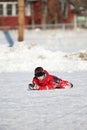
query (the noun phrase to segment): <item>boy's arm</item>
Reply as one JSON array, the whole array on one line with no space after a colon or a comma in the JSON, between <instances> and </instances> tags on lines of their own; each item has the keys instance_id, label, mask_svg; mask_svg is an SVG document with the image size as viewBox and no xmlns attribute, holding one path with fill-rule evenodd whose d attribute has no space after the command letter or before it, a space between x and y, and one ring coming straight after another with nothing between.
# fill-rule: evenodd
<instances>
[{"instance_id":1,"label":"boy's arm","mask_svg":"<svg viewBox=\"0 0 87 130\"><path fill-rule=\"evenodd\" d=\"M39 87L41 86L39 86L37 81L34 77L32 83L34 85L34 89L39 90Z\"/></svg>"}]
</instances>

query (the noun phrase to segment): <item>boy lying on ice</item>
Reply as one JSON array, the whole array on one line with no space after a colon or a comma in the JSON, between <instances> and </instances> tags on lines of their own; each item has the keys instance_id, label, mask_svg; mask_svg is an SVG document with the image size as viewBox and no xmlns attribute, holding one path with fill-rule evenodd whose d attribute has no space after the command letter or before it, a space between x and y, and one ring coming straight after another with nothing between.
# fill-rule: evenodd
<instances>
[{"instance_id":1,"label":"boy lying on ice","mask_svg":"<svg viewBox=\"0 0 87 130\"><path fill-rule=\"evenodd\" d=\"M72 84L65 80L63 80L55 76L50 74L45 70L41 67L37 67L35 70L34 75L34 77L31 85L30 83L28 86L29 89L36 90L44 90L59 89L71 88L74 86Z\"/></svg>"}]
</instances>

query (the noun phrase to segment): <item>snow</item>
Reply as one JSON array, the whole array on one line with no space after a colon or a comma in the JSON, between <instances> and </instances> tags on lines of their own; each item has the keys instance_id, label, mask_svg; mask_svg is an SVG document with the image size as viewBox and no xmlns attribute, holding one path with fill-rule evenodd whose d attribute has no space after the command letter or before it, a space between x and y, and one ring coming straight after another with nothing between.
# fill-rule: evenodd
<instances>
[{"instance_id":1,"label":"snow","mask_svg":"<svg viewBox=\"0 0 87 130\"><path fill-rule=\"evenodd\" d=\"M25 30L25 39L24 43L17 43L17 35L18 35L16 30L10 31L7 38L4 32L0 31L0 130L87 130L87 101L86 103L87 96L87 30L79 30L81 29L73 30L56 30L58 29L52 30L43 30L38 29L34 30ZM34 68L38 66L41 66L48 70L50 73L60 77L60 78L65 79L69 81L75 85L72 89L68 89L40 91L28 91L27 86L32 80ZM15 44L10 48L11 42ZM10 41L9 39L10 36Z\"/></svg>"},{"instance_id":2,"label":"snow","mask_svg":"<svg viewBox=\"0 0 87 130\"><path fill-rule=\"evenodd\" d=\"M86 130L87 128L87 101L86 103L87 97L87 83L86 79L87 75L87 72L83 72L61 73L56 72L55 74L67 79L73 82L74 84L74 88L70 89L53 90L47 91L28 91L26 87L32 77L32 73L27 73L24 72L20 73L10 73L0 74L0 101L0 130L50 130L67 130L65 129L74 130Z\"/></svg>"},{"instance_id":3,"label":"snow","mask_svg":"<svg viewBox=\"0 0 87 130\"><path fill-rule=\"evenodd\" d=\"M39 30L35 29L37 30L26 30L25 33L25 42L23 43L18 43L17 40L17 35L18 35L17 31L12 31L8 32L9 34L6 33L0 32L1 36L0 55L0 72L26 72L32 72L36 66L42 66L46 69L50 71L67 71L69 72L74 71L87 70L87 62L86 60L82 60L76 55L83 51L87 54L87 31L85 30L76 30L71 31L51 30ZM69 55L73 53L74 52L78 53L73 57L73 54L71 58L67 58L66 55ZM13 47L9 47L9 45L8 43L12 41L14 41L14 43ZM5 41L6 39L7 38L7 41ZM3 36L4 34L4 38Z\"/></svg>"}]
</instances>

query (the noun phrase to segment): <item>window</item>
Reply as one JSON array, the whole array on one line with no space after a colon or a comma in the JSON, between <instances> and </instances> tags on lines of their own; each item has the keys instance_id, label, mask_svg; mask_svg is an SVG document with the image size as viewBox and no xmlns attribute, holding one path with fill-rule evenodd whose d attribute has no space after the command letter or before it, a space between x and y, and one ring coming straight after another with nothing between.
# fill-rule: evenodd
<instances>
[{"instance_id":1,"label":"window","mask_svg":"<svg viewBox=\"0 0 87 130\"><path fill-rule=\"evenodd\" d=\"M68 15L67 12L68 14L67 6L68 8L67 2L60 1L60 4L59 2L61 9L62 13L64 18L66 19Z\"/></svg>"},{"instance_id":2,"label":"window","mask_svg":"<svg viewBox=\"0 0 87 130\"><path fill-rule=\"evenodd\" d=\"M7 15L10 16L12 15L12 4L7 4Z\"/></svg>"},{"instance_id":3,"label":"window","mask_svg":"<svg viewBox=\"0 0 87 130\"><path fill-rule=\"evenodd\" d=\"M25 9L25 14L26 16L30 16L31 14L30 8L30 4L28 2Z\"/></svg>"},{"instance_id":4,"label":"window","mask_svg":"<svg viewBox=\"0 0 87 130\"><path fill-rule=\"evenodd\" d=\"M0 16L4 15L3 14L3 6L4 5L0 4Z\"/></svg>"},{"instance_id":5,"label":"window","mask_svg":"<svg viewBox=\"0 0 87 130\"><path fill-rule=\"evenodd\" d=\"M18 4L15 4L16 11L16 15L18 15Z\"/></svg>"},{"instance_id":6,"label":"window","mask_svg":"<svg viewBox=\"0 0 87 130\"><path fill-rule=\"evenodd\" d=\"M18 3L16 2L0 2L0 16L17 16L18 14Z\"/></svg>"}]
</instances>

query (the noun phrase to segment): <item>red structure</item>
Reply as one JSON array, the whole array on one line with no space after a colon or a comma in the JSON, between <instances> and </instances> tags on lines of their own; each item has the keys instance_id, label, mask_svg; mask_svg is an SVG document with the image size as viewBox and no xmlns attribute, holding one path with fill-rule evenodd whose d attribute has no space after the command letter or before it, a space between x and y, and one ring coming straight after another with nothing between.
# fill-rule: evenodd
<instances>
[{"instance_id":1,"label":"red structure","mask_svg":"<svg viewBox=\"0 0 87 130\"><path fill-rule=\"evenodd\" d=\"M73 13L72 12L69 4L68 8L67 17L68 18L63 21L66 23L72 23L74 19L75 14Z\"/></svg>"},{"instance_id":2,"label":"red structure","mask_svg":"<svg viewBox=\"0 0 87 130\"><path fill-rule=\"evenodd\" d=\"M32 3L32 7L34 19L34 23L37 24L41 24L42 18L42 0L40 0Z\"/></svg>"},{"instance_id":3,"label":"red structure","mask_svg":"<svg viewBox=\"0 0 87 130\"><path fill-rule=\"evenodd\" d=\"M0 26L17 26L18 24L18 14L17 16L18 12L18 5L17 0L3 0L3 3L2 0L0 0ZM42 12L43 13L42 9L43 5L43 1L41 0L31 0L31 1L26 3L27 0L25 0L25 25L36 24L41 24L42 22L43 16ZM67 18L63 21L66 23L71 23L73 19L74 14L71 12L70 6L69 5L67 12L68 10L67 14Z\"/></svg>"}]
</instances>

